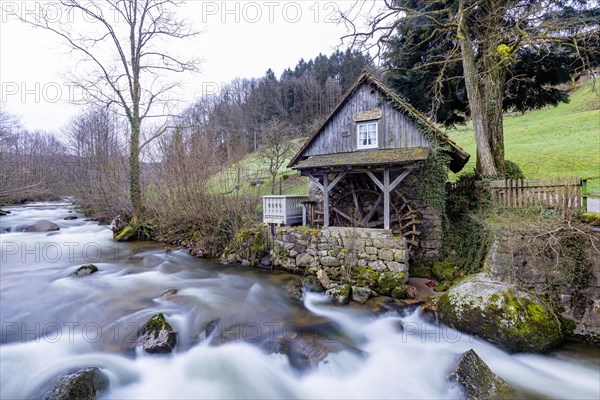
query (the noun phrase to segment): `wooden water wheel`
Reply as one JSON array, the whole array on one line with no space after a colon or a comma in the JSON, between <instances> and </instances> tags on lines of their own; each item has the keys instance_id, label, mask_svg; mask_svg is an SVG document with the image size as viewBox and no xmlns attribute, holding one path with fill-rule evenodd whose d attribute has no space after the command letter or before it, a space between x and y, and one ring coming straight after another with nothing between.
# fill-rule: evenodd
<instances>
[{"instance_id":1,"label":"wooden water wheel","mask_svg":"<svg viewBox=\"0 0 600 400\"><path fill-rule=\"evenodd\" d=\"M330 221L332 226L367 228L384 228L384 196L368 177L353 175L351 179L345 179L338 183L330 193ZM391 191L390 207L390 221L393 234L401 235L406 238L408 248L411 254L418 247L420 232L419 226L421 222L418 213L409 200L399 190ZM322 221L323 210L321 206L317 211L317 224Z\"/></svg>"},{"instance_id":2,"label":"wooden water wheel","mask_svg":"<svg viewBox=\"0 0 600 400\"><path fill-rule=\"evenodd\" d=\"M411 204L409 200L398 190L394 190L392 193L391 206L398 222L398 226L392 231L395 233L400 234L405 237L409 252L412 255L418 246L421 233L419 227L421 223L420 214Z\"/></svg>"}]
</instances>

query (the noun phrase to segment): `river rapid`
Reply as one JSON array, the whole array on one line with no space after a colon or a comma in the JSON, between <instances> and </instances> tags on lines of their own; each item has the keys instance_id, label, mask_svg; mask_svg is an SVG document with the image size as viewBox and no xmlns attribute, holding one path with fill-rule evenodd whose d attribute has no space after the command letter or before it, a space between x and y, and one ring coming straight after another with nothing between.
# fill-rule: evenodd
<instances>
[{"instance_id":1,"label":"river rapid","mask_svg":"<svg viewBox=\"0 0 600 400\"><path fill-rule=\"evenodd\" d=\"M493 371L530 398L600 399L600 348L572 343L545 355L507 353L486 342L422 320L417 309L391 308L377 312L368 307L333 307L323 295L305 293L302 303L291 301L284 288L293 275L239 267L225 267L211 261L197 259L180 250L168 252L157 242L115 243L109 228L86 220L67 203L40 203L4 208L12 213L0 218L0 317L1 323L0 366L0 399L11 399L36 397L54 378L72 369L93 366L100 368L111 382L102 399L200 398L221 399L248 398L292 398L347 399L382 398L439 399L460 397L460 393L445 380L461 353L473 348ZM175 351L168 355L149 355L136 346L137 331L151 316L160 311L179 334ZM327 349L311 367L274 350L282 337L291 343L309 344L316 333ZM42 218L60 225L59 232L23 233L22 228ZM100 271L89 276L71 277L78 266L94 263ZM160 296L167 289L178 289L174 296ZM63 220L68 216L79 216L74 220Z\"/></svg>"}]
</instances>

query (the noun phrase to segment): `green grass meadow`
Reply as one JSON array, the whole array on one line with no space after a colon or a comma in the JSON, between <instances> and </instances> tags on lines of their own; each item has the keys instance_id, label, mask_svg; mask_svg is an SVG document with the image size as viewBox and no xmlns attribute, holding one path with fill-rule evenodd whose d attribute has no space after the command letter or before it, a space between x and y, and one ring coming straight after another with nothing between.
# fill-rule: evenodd
<instances>
[{"instance_id":1,"label":"green grass meadow","mask_svg":"<svg viewBox=\"0 0 600 400\"><path fill-rule=\"evenodd\" d=\"M596 178L588 181L589 192L600 192L600 87L595 87L590 81L572 92L569 103L521 114L505 115L504 120L505 146L506 158L519 164L528 178L578 176L584 178ZM251 153L221 173L220 177L215 179L214 190L228 193L232 188L217 182L241 181L240 189L242 192L262 195L270 194L271 185L268 169L257 153ZM297 175L296 171L283 169L277 175L276 195L281 179L283 195L307 195L307 179ZM471 154L471 160L463 171L474 168L476 158L474 134L471 124L446 130L450 137ZM260 186L250 186L250 181L264 180ZM305 139L298 139L296 146L299 150ZM242 171L244 179L232 179ZM456 175L451 173L448 180L452 181L456 179Z\"/></svg>"},{"instance_id":2,"label":"green grass meadow","mask_svg":"<svg viewBox=\"0 0 600 400\"><path fill-rule=\"evenodd\" d=\"M595 87L589 82L573 92L568 103L541 109L523 114L505 115L504 120L505 148L505 158L515 162L521 166L527 178L578 176L584 178L597 178L588 180L592 191L600 191L600 106L599 87ZM448 130L448 135L471 155L471 160L465 169L473 168L475 164L475 143L473 128L469 124ZM456 177L452 174L449 179L453 181Z\"/></svg>"}]
</instances>

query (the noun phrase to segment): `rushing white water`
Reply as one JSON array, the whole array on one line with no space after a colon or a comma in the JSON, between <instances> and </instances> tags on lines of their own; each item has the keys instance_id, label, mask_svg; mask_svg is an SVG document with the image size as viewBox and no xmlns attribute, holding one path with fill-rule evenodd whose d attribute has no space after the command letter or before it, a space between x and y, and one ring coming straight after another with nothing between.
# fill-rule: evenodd
<instances>
[{"instance_id":1,"label":"rushing white water","mask_svg":"<svg viewBox=\"0 0 600 400\"><path fill-rule=\"evenodd\" d=\"M97 366L109 377L110 386L104 398L262 398L453 398L461 395L445 379L459 355L472 347L495 372L531 397L600 399L600 368L598 347L584 346L581 353L558 351L549 355L508 354L485 342L445 327L432 325L420 318L418 311L375 313L364 308L334 307L322 295L306 294L303 305L291 302L282 288L290 277L285 274L222 266L193 258L181 251L167 253L156 243L117 244L112 241L109 229L81 218L67 222L64 217L73 214L67 205L40 204L32 206L7 208L13 212L0 220L0 242L0 317L2 325L0 352L0 399L29 398L59 375L73 368ZM278 337L311 342L309 335L295 336L301 327L328 324L336 328L326 339L339 346L337 352L331 352L315 367L302 372L285 355L265 351L264 340L273 341ZM178 332L178 343L173 354L160 356L146 354L135 347L137 330L150 316L160 311ZM209 321L219 320L218 329L223 330L239 325L234 338L221 345L214 345L215 334L201 333ZM23 228L37 219L48 219L58 224L62 230L52 233L21 233ZM70 275L80 266L92 262L101 270L90 276L74 278ZM179 289L177 295L167 298L159 296L169 288Z\"/></svg>"}]
</instances>

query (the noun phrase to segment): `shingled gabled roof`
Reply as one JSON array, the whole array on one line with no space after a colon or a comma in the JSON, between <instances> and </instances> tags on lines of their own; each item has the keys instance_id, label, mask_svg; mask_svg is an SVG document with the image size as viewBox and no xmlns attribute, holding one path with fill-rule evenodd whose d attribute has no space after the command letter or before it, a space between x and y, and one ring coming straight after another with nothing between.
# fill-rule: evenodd
<instances>
[{"instance_id":1,"label":"shingled gabled roof","mask_svg":"<svg viewBox=\"0 0 600 400\"><path fill-rule=\"evenodd\" d=\"M328 123L353 95L360 86L365 83L378 90L384 99L389 103L391 107L403 113L411 119L419 129L429 140L434 147L441 151L446 153L451 157L450 168L454 173L460 171L469 160L470 155L462 149L420 112L411 105L403 98L382 82L369 71L364 70L354 84L348 90L345 94L342 99L332 112L315 132L311 136L304 145L288 164L288 168L302 169L304 165L299 165L304 153L320 134Z\"/></svg>"}]
</instances>

